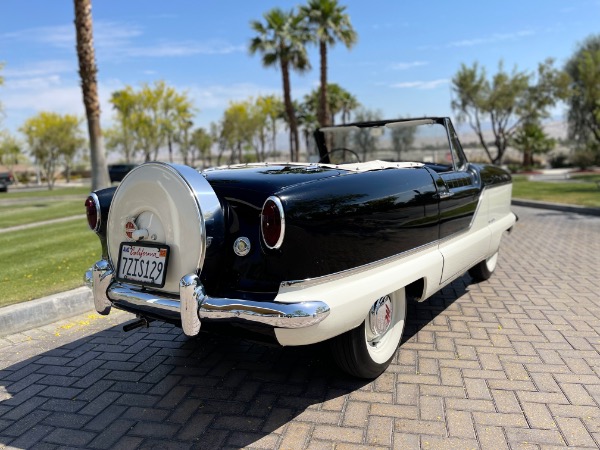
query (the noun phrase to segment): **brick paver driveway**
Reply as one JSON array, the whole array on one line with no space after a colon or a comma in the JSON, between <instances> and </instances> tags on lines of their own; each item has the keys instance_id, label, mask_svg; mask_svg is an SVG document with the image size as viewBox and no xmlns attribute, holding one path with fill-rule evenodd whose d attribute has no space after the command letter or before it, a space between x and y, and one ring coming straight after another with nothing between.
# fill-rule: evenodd
<instances>
[{"instance_id":1,"label":"brick paver driveway","mask_svg":"<svg viewBox=\"0 0 600 450\"><path fill-rule=\"evenodd\" d=\"M177 329L162 325L126 334L119 325L132 317L122 313L103 318L91 315L0 340L0 445L24 448L86 447L91 448L333 448L563 448L567 446L597 448L600 441L600 279L600 218L515 207L521 219L512 234L504 239L498 270L491 281L472 285L467 275L428 301L410 307L405 340L392 367L371 384L346 377L333 366L323 346L278 349L231 338L206 336L191 341Z\"/></svg>"}]
</instances>

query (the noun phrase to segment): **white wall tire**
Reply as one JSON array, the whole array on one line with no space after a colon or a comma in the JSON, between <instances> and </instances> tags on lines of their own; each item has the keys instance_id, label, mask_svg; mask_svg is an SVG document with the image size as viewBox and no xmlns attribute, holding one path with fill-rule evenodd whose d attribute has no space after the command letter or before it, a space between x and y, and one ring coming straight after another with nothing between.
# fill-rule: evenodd
<instances>
[{"instance_id":1,"label":"white wall tire","mask_svg":"<svg viewBox=\"0 0 600 450\"><path fill-rule=\"evenodd\" d=\"M469 269L469 273L473 280L477 282L485 281L489 279L492 275L495 270L497 264L498 256L498 251L491 256Z\"/></svg>"},{"instance_id":2,"label":"white wall tire","mask_svg":"<svg viewBox=\"0 0 600 450\"><path fill-rule=\"evenodd\" d=\"M393 359L398 347L403 333L406 316L406 298L404 288L375 301L374 306L378 302L383 301L379 309L379 319L385 321L384 317L386 305L391 306L389 324L372 326L377 320L372 320L372 308L360 326L332 339L330 345L333 357L340 368L351 375L360 378L371 379L375 378L385 371ZM389 303L384 299L389 296Z\"/></svg>"}]
</instances>

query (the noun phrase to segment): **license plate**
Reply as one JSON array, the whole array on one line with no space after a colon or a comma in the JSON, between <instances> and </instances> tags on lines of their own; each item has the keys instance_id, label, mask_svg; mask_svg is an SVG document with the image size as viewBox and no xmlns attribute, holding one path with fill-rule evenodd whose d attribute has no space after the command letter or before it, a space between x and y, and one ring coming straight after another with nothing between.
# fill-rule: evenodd
<instances>
[{"instance_id":1,"label":"license plate","mask_svg":"<svg viewBox=\"0 0 600 450\"><path fill-rule=\"evenodd\" d=\"M120 281L151 287L163 288L166 280L167 267L169 254L169 246L164 244L136 243L123 242L120 247L119 258L116 278Z\"/></svg>"}]
</instances>

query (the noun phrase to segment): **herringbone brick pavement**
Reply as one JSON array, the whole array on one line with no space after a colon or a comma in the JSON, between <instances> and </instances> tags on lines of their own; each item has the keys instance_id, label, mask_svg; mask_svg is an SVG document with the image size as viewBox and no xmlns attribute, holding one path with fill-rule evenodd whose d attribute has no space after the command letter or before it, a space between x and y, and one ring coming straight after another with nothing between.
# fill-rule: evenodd
<instances>
[{"instance_id":1,"label":"herringbone brick pavement","mask_svg":"<svg viewBox=\"0 0 600 450\"><path fill-rule=\"evenodd\" d=\"M370 448L449 448L520 449L599 448L600 436L600 218L515 207L520 219L511 235L504 238L499 265L492 280L476 285L466 275L429 300L410 306L406 334L395 361L385 373L373 382L356 381L340 373L331 363L324 346L279 349L229 337L205 336L188 341L176 327L156 325L130 333L121 332L121 324L132 318L123 312L101 318L93 313L0 340L0 448L166 448Z\"/></svg>"}]
</instances>

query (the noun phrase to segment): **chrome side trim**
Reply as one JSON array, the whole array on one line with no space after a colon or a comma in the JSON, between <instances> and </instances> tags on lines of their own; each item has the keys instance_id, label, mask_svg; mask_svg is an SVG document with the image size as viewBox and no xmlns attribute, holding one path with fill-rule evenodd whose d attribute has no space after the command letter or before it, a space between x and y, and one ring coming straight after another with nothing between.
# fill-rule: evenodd
<instances>
[{"instance_id":1,"label":"chrome side trim","mask_svg":"<svg viewBox=\"0 0 600 450\"><path fill-rule=\"evenodd\" d=\"M318 277L299 280L294 280L284 281L280 283L280 289L291 287L301 287L303 288L317 285L341 279L342 278L359 274L366 271L391 263L411 255L415 253L438 247L439 243L439 240L406 251L392 256L357 267Z\"/></svg>"}]
</instances>

